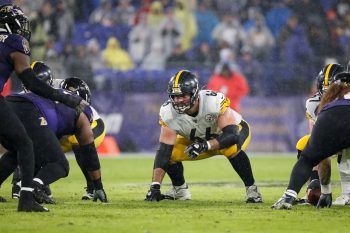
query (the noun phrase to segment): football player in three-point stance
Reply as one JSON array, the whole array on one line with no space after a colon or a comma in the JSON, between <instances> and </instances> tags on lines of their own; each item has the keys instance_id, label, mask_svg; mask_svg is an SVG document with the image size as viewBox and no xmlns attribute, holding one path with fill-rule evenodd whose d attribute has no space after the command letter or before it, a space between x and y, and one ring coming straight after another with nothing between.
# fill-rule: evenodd
<instances>
[{"instance_id":1,"label":"football player in three-point stance","mask_svg":"<svg viewBox=\"0 0 350 233\"><path fill-rule=\"evenodd\" d=\"M73 77L65 79L53 79L52 72L49 66L47 66L44 62L38 61L34 61L31 66L34 71L39 79L57 88L61 88L76 93L90 104L91 104L91 93L89 88L87 84L83 81L77 77ZM86 189L86 193L83 195L82 200L88 200L93 199L93 189L94 191L93 183L88 173L87 169L83 166L79 144L74 134L69 136L64 136L60 139L61 149L65 152L73 151L79 166L81 169L85 177L87 186ZM93 132L95 146L98 147L102 142L105 135L105 128L104 123L95 109L90 105L89 108L91 109L93 121L91 125L91 128ZM12 198L19 198L19 192L21 184L19 169L16 169L12 183L13 184L12 191ZM45 186L44 189L47 195L52 199L51 192L48 186ZM25 87L24 88L25 91L28 92Z\"/></svg>"},{"instance_id":2,"label":"football player in three-point stance","mask_svg":"<svg viewBox=\"0 0 350 233\"><path fill-rule=\"evenodd\" d=\"M67 94L54 89L43 82L39 81L30 66L30 51L29 42L31 34L28 19L20 8L12 4L0 5L0 92L13 71L26 87L34 93L53 100L59 101L71 107L76 108L84 109L88 104L79 97ZM16 116L5 100L0 94L0 143L7 149L18 151L18 163L22 170L22 182L21 195L18 205L18 211L39 212L48 211L34 201L32 183L34 167L34 161L33 146L31 140L21 122ZM0 160L0 172L7 166L8 159L3 156ZM11 155L16 157L16 153ZM5 201L2 197L0 201Z\"/></svg>"},{"instance_id":3,"label":"football player in three-point stance","mask_svg":"<svg viewBox=\"0 0 350 233\"><path fill-rule=\"evenodd\" d=\"M191 196L184 178L184 172L182 162L189 160L194 161L208 158L217 155L225 155L243 181L246 187L246 202L255 203L262 202L262 198L255 183L249 159L245 152L251 138L250 129L248 123L244 121L241 115L230 108L230 100L221 93L214 92L210 90L199 90L197 77L191 72L187 70L181 70L172 77L169 83L168 88L169 100L161 106L160 113L160 121L161 129L159 142L160 144L155 157L152 181L152 183L145 199L147 201L159 201L163 199L188 200ZM161 194L160 188L165 173L168 173L173 185L165 195Z\"/></svg>"},{"instance_id":4,"label":"football player in three-point stance","mask_svg":"<svg viewBox=\"0 0 350 233\"><path fill-rule=\"evenodd\" d=\"M309 134L304 136L297 142L296 147L298 154L298 159L302 151L306 145L308 141L317 117L317 113L321 98L323 94L329 87L334 80L334 76L339 73L345 71L345 67L339 64L333 63L324 66L319 73L316 79L317 85L317 93L306 101L306 116L308 120L309 126ZM307 189L307 195L313 188L320 188L320 183L318 175L318 166L315 166L312 172L310 177L310 181L309 185ZM306 197L299 200L298 203L302 204L308 201Z\"/></svg>"},{"instance_id":5,"label":"football player in three-point stance","mask_svg":"<svg viewBox=\"0 0 350 233\"><path fill-rule=\"evenodd\" d=\"M319 107L318 115L309 140L293 168L287 189L282 196L272 207L275 209L291 209L301 188L310 176L313 167L319 164L319 173L321 184L321 195L317 205L318 208L329 207L332 205L332 193L330 185L330 157L342 150L350 147L350 73L346 72L341 72L334 77L334 81L323 95Z\"/></svg>"}]
</instances>

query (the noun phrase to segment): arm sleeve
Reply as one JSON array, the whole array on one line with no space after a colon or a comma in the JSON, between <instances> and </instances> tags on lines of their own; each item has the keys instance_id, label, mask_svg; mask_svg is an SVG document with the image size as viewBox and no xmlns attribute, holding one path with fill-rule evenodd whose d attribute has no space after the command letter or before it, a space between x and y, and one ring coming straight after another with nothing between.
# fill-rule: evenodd
<instances>
[{"instance_id":1,"label":"arm sleeve","mask_svg":"<svg viewBox=\"0 0 350 233\"><path fill-rule=\"evenodd\" d=\"M74 108L78 106L82 99L80 97L68 94L66 94L57 89L52 88L52 87L45 83L39 80L36 76L35 72L30 68L28 68L18 75L19 78L27 89L40 96L56 101L58 101L70 107Z\"/></svg>"}]
</instances>

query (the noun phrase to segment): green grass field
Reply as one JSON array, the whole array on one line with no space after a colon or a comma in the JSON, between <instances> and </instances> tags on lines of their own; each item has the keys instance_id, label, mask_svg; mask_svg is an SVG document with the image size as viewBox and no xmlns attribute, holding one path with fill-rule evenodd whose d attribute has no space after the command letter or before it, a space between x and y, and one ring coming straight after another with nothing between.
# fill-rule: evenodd
<instances>
[{"instance_id":1,"label":"green grass field","mask_svg":"<svg viewBox=\"0 0 350 233\"><path fill-rule=\"evenodd\" d=\"M106 158L101 159L104 184L110 203L104 204L82 201L81 197L84 192L84 179L74 160L70 159L71 171L68 177L57 182L51 186L58 205L47 205L50 209L50 213L20 213L16 211L17 201L10 198L11 188L9 180L3 184L0 190L0 195L8 199L8 203L0 203L0 233L12 232L39 233L70 232L104 232L138 232L142 233L163 232L175 233L190 232L280 232L348 232L349 228L350 206L317 210L312 206L297 206L292 210L271 210L270 206L280 197L287 185L291 169L296 159L290 156L262 156L258 155L251 158L256 180L264 199L264 204L248 204L244 203L245 191L242 183L225 158L213 158L197 162L184 162L185 176L189 185L192 196L192 201L165 201L148 203L143 200L147 192L151 177L153 162L153 158L145 156L122 156L114 159ZM338 170L333 165L332 179L333 199L340 193ZM162 188L165 193L170 183L167 177ZM304 194L305 188L300 194Z\"/></svg>"}]
</instances>

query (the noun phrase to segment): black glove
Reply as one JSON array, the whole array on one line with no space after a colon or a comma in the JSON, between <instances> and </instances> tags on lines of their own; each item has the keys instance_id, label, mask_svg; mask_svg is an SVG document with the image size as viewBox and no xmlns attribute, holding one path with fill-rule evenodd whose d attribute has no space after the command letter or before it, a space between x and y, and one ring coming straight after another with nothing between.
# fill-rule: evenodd
<instances>
[{"instance_id":1,"label":"black glove","mask_svg":"<svg viewBox=\"0 0 350 233\"><path fill-rule=\"evenodd\" d=\"M95 203L98 199L99 200L104 203L107 203L108 202L106 193L105 193L104 189L100 189L98 190L94 190L93 193L93 200Z\"/></svg>"},{"instance_id":2,"label":"black glove","mask_svg":"<svg viewBox=\"0 0 350 233\"><path fill-rule=\"evenodd\" d=\"M323 208L325 207L330 208L332 204L332 196L331 192L330 194L324 194L322 192L319 200L317 204L317 208Z\"/></svg>"},{"instance_id":3,"label":"black glove","mask_svg":"<svg viewBox=\"0 0 350 233\"><path fill-rule=\"evenodd\" d=\"M200 154L208 150L208 146L207 141L202 140L200 141L196 141L187 147L186 148L184 152L189 156L189 158L193 160L197 158L199 154Z\"/></svg>"},{"instance_id":4,"label":"black glove","mask_svg":"<svg viewBox=\"0 0 350 233\"><path fill-rule=\"evenodd\" d=\"M164 199L164 196L165 195L161 194L160 188L160 184L152 184L150 187L150 188L147 194L145 199L143 200L148 201L160 201Z\"/></svg>"}]
</instances>

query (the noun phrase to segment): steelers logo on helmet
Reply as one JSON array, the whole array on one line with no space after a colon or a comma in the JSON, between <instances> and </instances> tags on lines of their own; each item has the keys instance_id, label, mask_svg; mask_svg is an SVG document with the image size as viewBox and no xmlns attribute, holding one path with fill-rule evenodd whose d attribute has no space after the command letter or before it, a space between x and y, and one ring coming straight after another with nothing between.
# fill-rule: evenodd
<instances>
[{"instance_id":1,"label":"steelers logo on helmet","mask_svg":"<svg viewBox=\"0 0 350 233\"><path fill-rule=\"evenodd\" d=\"M345 67L339 64L335 63L325 65L320 72L317 77L317 88L320 95L322 95L324 91L326 91L329 87L334 81L334 79L335 75L344 71L345 71Z\"/></svg>"},{"instance_id":2,"label":"steelers logo on helmet","mask_svg":"<svg viewBox=\"0 0 350 233\"><path fill-rule=\"evenodd\" d=\"M90 104L91 104L91 92L88 85L84 81L77 77L69 77L71 78L67 78L60 84L62 88L78 95Z\"/></svg>"},{"instance_id":3,"label":"steelers logo on helmet","mask_svg":"<svg viewBox=\"0 0 350 233\"><path fill-rule=\"evenodd\" d=\"M8 4L0 6L0 29L10 34L18 34L22 36L27 40L30 41L31 34L29 22L28 18L25 16L21 8L15 5Z\"/></svg>"},{"instance_id":4,"label":"steelers logo on helmet","mask_svg":"<svg viewBox=\"0 0 350 233\"><path fill-rule=\"evenodd\" d=\"M168 86L168 94L171 102L174 108L177 113L182 114L184 113L192 107L197 99L198 99L198 94L199 90L198 85L198 80L195 74L187 70L179 70L170 80ZM181 103L176 102L175 99L176 96L186 96L184 95L188 95L190 96L190 100L189 102Z\"/></svg>"}]
</instances>

